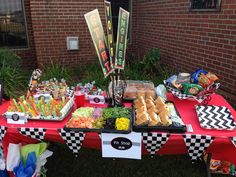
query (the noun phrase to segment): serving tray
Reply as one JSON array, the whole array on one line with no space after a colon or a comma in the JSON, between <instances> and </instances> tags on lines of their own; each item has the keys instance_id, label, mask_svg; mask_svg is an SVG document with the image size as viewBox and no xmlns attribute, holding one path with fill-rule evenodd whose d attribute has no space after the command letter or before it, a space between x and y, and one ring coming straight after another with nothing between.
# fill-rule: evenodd
<instances>
[{"instance_id":1,"label":"serving tray","mask_svg":"<svg viewBox=\"0 0 236 177\"><path fill-rule=\"evenodd\" d=\"M168 106L168 104L172 104L174 108L174 109L171 113L170 119L172 120L172 124L169 126L152 126L144 125L139 126L135 124L135 117L136 119L135 113L135 109L133 108L133 126L133 131L138 132L142 132L159 131L164 131L172 133L182 133L186 132L186 125L184 124L180 115L174 104L175 103L171 101L167 101L165 102ZM175 113L176 114L179 118L181 123L179 123L176 121L174 120L177 120L173 118ZM173 112L174 110L175 112L174 114Z\"/></svg>"},{"instance_id":2,"label":"serving tray","mask_svg":"<svg viewBox=\"0 0 236 177\"><path fill-rule=\"evenodd\" d=\"M99 129L93 128L73 128L67 127L65 124L64 129L66 131L82 132L90 132L105 133L112 133L127 134L131 133L132 129L133 119L133 111L131 111L130 123L129 128L128 130L123 130L109 129L103 128ZM68 121L70 120L69 118Z\"/></svg>"}]
</instances>

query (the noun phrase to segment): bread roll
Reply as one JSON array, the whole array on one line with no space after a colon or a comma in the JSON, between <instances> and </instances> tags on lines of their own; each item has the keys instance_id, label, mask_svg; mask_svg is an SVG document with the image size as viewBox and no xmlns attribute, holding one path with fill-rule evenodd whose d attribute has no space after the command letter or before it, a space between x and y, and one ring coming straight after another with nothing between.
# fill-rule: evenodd
<instances>
[{"instance_id":1,"label":"bread roll","mask_svg":"<svg viewBox=\"0 0 236 177\"><path fill-rule=\"evenodd\" d=\"M150 101L154 102L154 101L153 97L149 96L146 96L146 102L150 100Z\"/></svg>"},{"instance_id":2,"label":"bread roll","mask_svg":"<svg viewBox=\"0 0 236 177\"><path fill-rule=\"evenodd\" d=\"M152 108L150 107L155 107L155 104L151 101L150 100L146 102L146 105L147 109Z\"/></svg>"},{"instance_id":3,"label":"bread roll","mask_svg":"<svg viewBox=\"0 0 236 177\"><path fill-rule=\"evenodd\" d=\"M165 102L159 95L158 97L155 101L155 105L158 110L165 106Z\"/></svg>"},{"instance_id":4,"label":"bread roll","mask_svg":"<svg viewBox=\"0 0 236 177\"><path fill-rule=\"evenodd\" d=\"M124 98L134 99L137 98L137 88L135 87L127 87L124 93Z\"/></svg>"},{"instance_id":5,"label":"bread roll","mask_svg":"<svg viewBox=\"0 0 236 177\"><path fill-rule=\"evenodd\" d=\"M139 88L137 91L137 95L138 97L142 97L145 98L146 94L145 89L143 88Z\"/></svg>"},{"instance_id":6,"label":"bread roll","mask_svg":"<svg viewBox=\"0 0 236 177\"><path fill-rule=\"evenodd\" d=\"M140 107L140 108L135 110L136 114L145 113L147 112L147 110L146 106L144 106Z\"/></svg>"},{"instance_id":7,"label":"bread roll","mask_svg":"<svg viewBox=\"0 0 236 177\"><path fill-rule=\"evenodd\" d=\"M138 109L143 106L146 106L146 104L144 100L145 99L138 99L137 103L136 101L134 106L137 110Z\"/></svg>"},{"instance_id":8,"label":"bread roll","mask_svg":"<svg viewBox=\"0 0 236 177\"><path fill-rule=\"evenodd\" d=\"M143 113L141 114L137 114L136 117L136 122L135 120L136 125L147 125L149 121L149 119L150 119L148 114L147 113Z\"/></svg>"},{"instance_id":9,"label":"bread roll","mask_svg":"<svg viewBox=\"0 0 236 177\"><path fill-rule=\"evenodd\" d=\"M157 126L162 124L160 118L155 112L152 112L149 114L150 120L148 124L148 126Z\"/></svg>"},{"instance_id":10,"label":"bread roll","mask_svg":"<svg viewBox=\"0 0 236 177\"><path fill-rule=\"evenodd\" d=\"M155 89L146 89L146 97L152 97L153 99L157 96L156 95Z\"/></svg>"},{"instance_id":11,"label":"bread roll","mask_svg":"<svg viewBox=\"0 0 236 177\"><path fill-rule=\"evenodd\" d=\"M157 113L157 110L155 106L152 106L148 108L147 112L149 113L153 112Z\"/></svg>"},{"instance_id":12,"label":"bread roll","mask_svg":"<svg viewBox=\"0 0 236 177\"><path fill-rule=\"evenodd\" d=\"M172 124L172 122L170 118L169 120L169 115L168 111L164 110L166 111L162 111L159 115L160 118L163 125L168 126Z\"/></svg>"},{"instance_id":13,"label":"bread roll","mask_svg":"<svg viewBox=\"0 0 236 177\"><path fill-rule=\"evenodd\" d=\"M163 111L165 111L169 112L168 107L166 104L165 106L163 106L158 109L157 110L158 115L159 114Z\"/></svg>"}]
</instances>

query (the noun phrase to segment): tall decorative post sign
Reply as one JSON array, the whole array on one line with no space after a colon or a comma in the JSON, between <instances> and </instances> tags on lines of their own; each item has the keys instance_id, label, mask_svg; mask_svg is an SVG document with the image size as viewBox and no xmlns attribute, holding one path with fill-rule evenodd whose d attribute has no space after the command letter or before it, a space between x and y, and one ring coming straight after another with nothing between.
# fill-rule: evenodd
<instances>
[{"instance_id":1,"label":"tall decorative post sign","mask_svg":"<svg viewBox=\"0 0 236 177\"><path fill-rule=\"evenodd\" d=\"M112 69L110 61L110 57L108 52L108 48L106 47L105 38L105 37L101 21L99 14L98 9L96 9L84 15L90 32L95 48L101 65L104 75L106 78L112 71Z\"/></svg>"},{"instance_id":2,"label":"tall decorative post sign","mask_svg":"<svg viewBox=\"0 0 236 177\"><path fill-rule=\"evenodd\" d=\"M110 59L111 67L113 67L113 62L112 60L114 56L114 45L113 30L112 15L111 7L111 3L108 1L104 1L105 5L106 22L107 26L107 41L109 49L110 55Z\"/></svg>"},{"instance_id":3,"label":"tall decorative post sign","mask_svg":"<svg viewBox=\"0 0 236 177\"><path fill-rule=\"evenodd\" d=\"M129 20L129 12L128 12L122 8L120 8L119 13L118 26L117 37L116 46L115 63L115 68L118 69L124 69L126 53L127 41L128 28Z\"/></svg>"}]
</instances>

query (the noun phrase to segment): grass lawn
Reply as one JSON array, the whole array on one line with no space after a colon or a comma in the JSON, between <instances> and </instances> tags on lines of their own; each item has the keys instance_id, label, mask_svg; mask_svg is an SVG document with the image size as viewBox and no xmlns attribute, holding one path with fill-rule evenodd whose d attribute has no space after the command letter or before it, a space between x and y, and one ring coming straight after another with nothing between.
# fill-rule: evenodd
<instances>
[{"instance_id":1,"label":"grass lawn","mask_svg":"<svg viewBox=\"0 0 236 177\"><path fill-rule=\"evenodd\" d=\"M141 160L119 159L115 160L101 157L101 151L83 148L81 149L80 154L76 159L72 153L67 147L66 145L58 144L54 144L49 148L54 152L53 156L49 158L46 167L48 168L47 177L205 177L206 175L204 166L200 163L192 164L189 159L188 155L181 155L157 156L153 158L149 156L143 156ZM212 177L227 177L224 175L212 175Z\"/></svg>"}]
</instances>

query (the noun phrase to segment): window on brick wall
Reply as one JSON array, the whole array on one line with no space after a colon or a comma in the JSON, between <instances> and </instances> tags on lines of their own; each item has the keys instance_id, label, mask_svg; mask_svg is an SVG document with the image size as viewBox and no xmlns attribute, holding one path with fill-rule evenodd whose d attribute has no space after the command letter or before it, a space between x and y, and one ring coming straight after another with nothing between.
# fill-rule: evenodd
<instances>
[{"instance_id":1,"label":"window on brick wall","mask_svg":"<svg viewBox=\"0 0 236 177\"><path fill-rule=\"evenodd\" d=\"M26 22L24 13L24 9L23 0L0 0L0 47L21 48L23 48L27 47L27 43Z\"/></svg>"},{"instance_id":2,"label":"window on brick wall","mask_svg":"<svg viewBox=\"0 0 236 177\"><path fill-rule=\"evenodd\" d=\"M191 5L190 6L190 10L195 11L219 11L221 8L221 0L190 0Z\"/></svg>"},{"instance_id":3,"label":"window on brick wall","mask_svg":"<svg viewBox=\"0 0 236 177\"><path fill-rule=\"evenodd\" d=\"M131 30L131 4L132 4L131 0L110 0L111 3L112 13L113 30L114 40L116 43L117 35L118 20L119 14L119 8L121 7L129 12L130 12L129 26L128 33L128 38L129 42L131 40L130 36Z\"/></svg>"}]
</instances>

